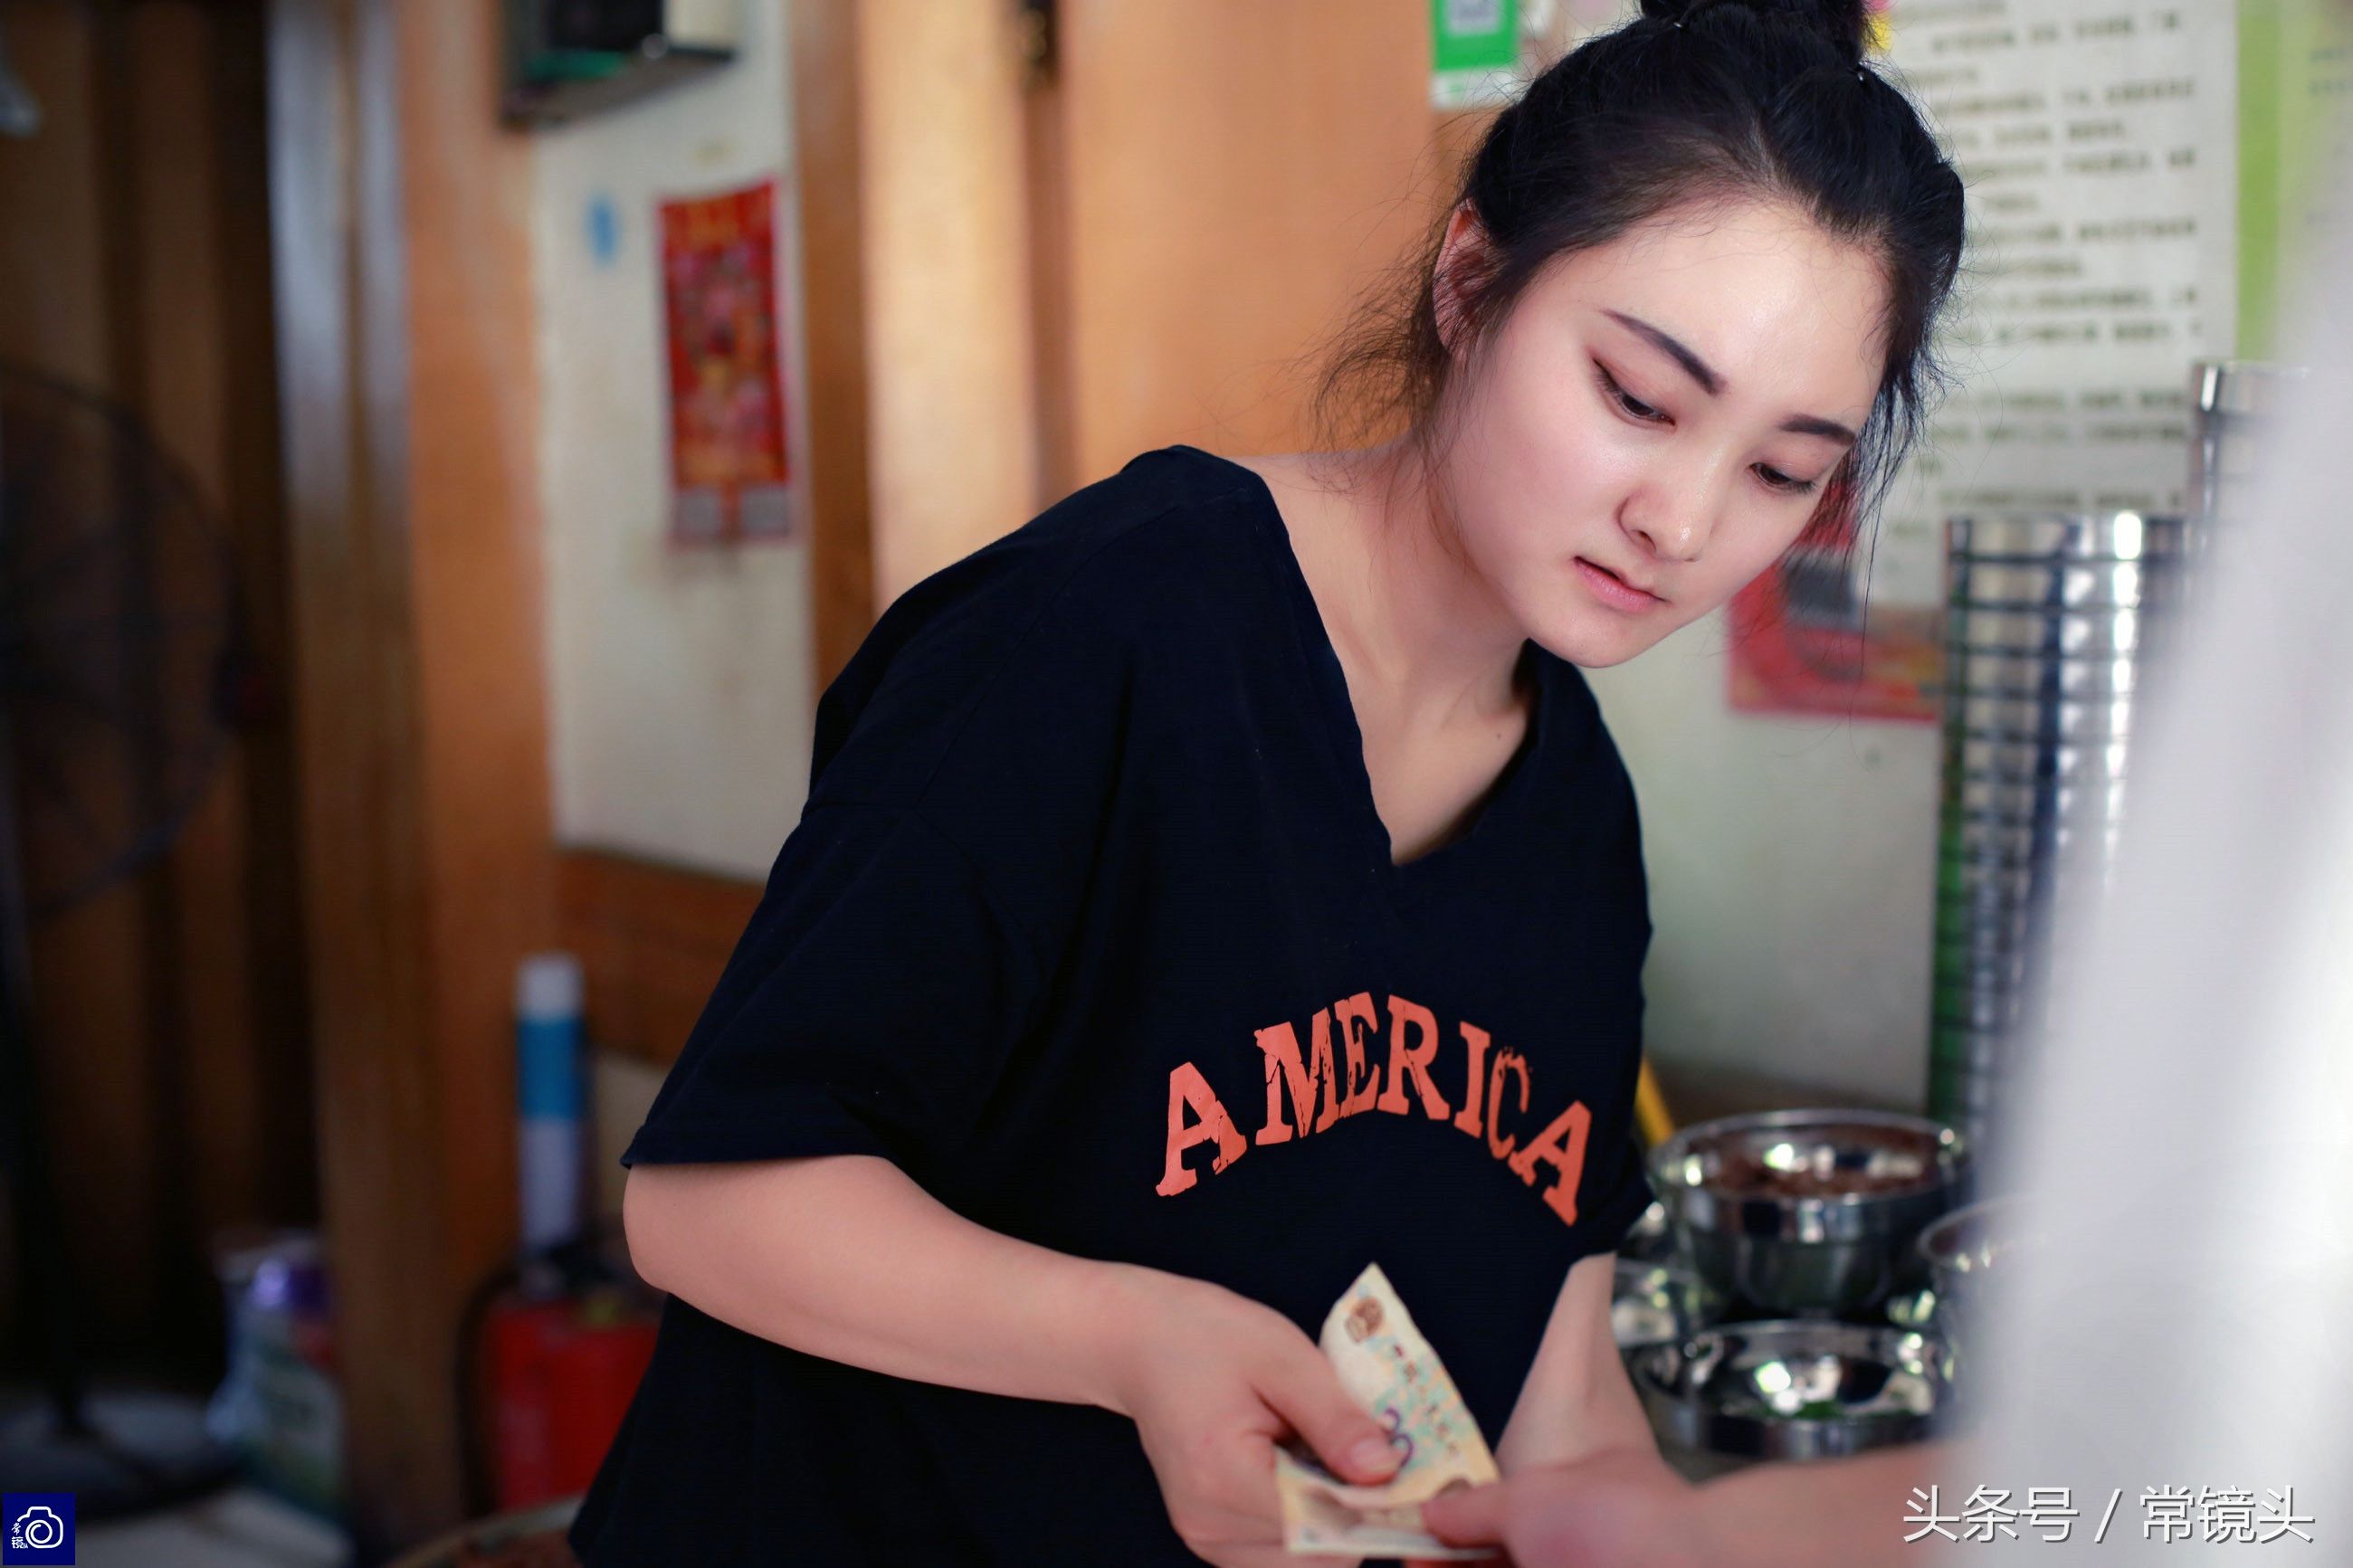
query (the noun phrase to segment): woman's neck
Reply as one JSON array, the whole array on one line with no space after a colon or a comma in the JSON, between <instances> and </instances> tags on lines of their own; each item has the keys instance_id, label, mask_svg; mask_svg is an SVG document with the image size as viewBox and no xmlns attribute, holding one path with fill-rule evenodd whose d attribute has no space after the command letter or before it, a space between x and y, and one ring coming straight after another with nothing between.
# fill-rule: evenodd
<instances>
[{"instance_id":1,"label":"woman's neck","mask_svg":"<svg viewBox=\"0 0 2353 1568\"><path fill-rule=\"evenodd\" d=\"M1396 441L1369 449L1271 459L1313 496L1293 542L1310 574L1324 620L1344 663L1384 708L1410 722L1433 723L1494 714L1519 703L1514 681L1525 635L1461 548L1441 484L1434 480L1413 443Z\"/></svg>"}]
</instances>

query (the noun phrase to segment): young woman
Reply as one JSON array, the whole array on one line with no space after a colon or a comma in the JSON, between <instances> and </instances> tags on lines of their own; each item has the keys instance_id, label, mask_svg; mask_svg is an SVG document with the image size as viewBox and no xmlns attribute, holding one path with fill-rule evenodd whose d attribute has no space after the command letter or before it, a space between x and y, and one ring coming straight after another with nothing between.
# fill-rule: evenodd
<instances>
[{"instance_id":1,"label":"young woman","mask_svg":"<svg viewBox=\"0 0 2353 1568\"><path fill-rule=\"evenodd\" d=\"M1617 1449L1656 1455L1609 1340L1610 1253L1650 1198L1631 1124L1647 920L1632 793L1577 666L1616 664L1722 604L1794 542L1829 496L1874 493L1919 418L1928 330L1957 267L1962 190L1905 98L1863 64L1862 0L1646 0L1643 16L1549 68L1484 138L1393 333L1341 363L1389 370L1405 435L1366 448L1233 460L1182 446L1144 455L895 603L821 705L810 796L749 930L631 1150L625 1221L637 1266L671 1295L656 1358L573 1535L587 1563L1270 1563L1281 1559L1271 1446L1295 1431L1343 1474L1372 1480L1397 1462L1304 1332L1368 1262L1382 1264L1511 1468Z\"/></svg>"}]
</instances>

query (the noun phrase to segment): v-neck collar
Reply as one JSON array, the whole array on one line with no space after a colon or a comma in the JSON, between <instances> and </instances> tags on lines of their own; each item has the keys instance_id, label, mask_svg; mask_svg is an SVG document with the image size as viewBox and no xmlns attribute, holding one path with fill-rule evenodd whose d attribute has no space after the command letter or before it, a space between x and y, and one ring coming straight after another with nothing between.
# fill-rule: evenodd
<instances>
[{"instance_id":1,"label":"v-neck collar","mask_svg":"<svg viewBox=\"0 0 2353 1568\"><path fill-rule=\"evenodd\" d=\"M1388 827L1379 813L1365 759L1363 734L1335 646L1296 553L1279 503L1264 479L1252 468L1187 445L1176 447L1233 473L1293 613L1293 630L1320 714L1314 727L1326 743L1352 820L1351 834L1370 865L1371 873L1400 896L1415 896L1483 857L1517 813L1546 738L1556 700L1546 655L1532 643L1524 643L1521 657L1530 682L1531 708L1524 735L1463 829L1440 845L1403 862L1395 861Z\"/></svg>"}]
</instances>

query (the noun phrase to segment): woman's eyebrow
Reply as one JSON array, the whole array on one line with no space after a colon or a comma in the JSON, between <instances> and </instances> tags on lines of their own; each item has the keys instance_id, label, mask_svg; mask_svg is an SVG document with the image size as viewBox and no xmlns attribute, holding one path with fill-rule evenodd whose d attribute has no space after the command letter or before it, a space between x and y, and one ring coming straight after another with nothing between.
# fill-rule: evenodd
<instances>
[{"instance_id":1,"label":"woman's eyebrow","mask_svg":"<svg viewBox=\"0 0 2353 1568\"><path fill-rule=\"evenodd\" d=\"M1712 397L1723 390L1723 379L1694 352L1661 329L1639 319L1612 310L1605 310L1604 314L1641 336L1674 359L1690 376Z\"/></svg>"},{"instance_id":2,"label":"woman's eyebrow","mask_svg":"<svg viewBox=\"0 0 2353 1568\"><path fill-rule=\"evenodd\" d=\"M1723 378L1694 352L1666 331L1646 321L1617 310L1605 309L1603 314L1641 336L1675 361L1710 396L1719 395L1724 387ZM1840 422L1820 416L1799 415L1784 421L1778 428L1788 433L1817 437L1852 445L1860 438L1855 431Z\"/></svg>"},{"instance_id":3,"label":"woman's eyebrow","mask_svg":"<svg viewBox=\"0 0 2353 1568\"><path fill-rule=\"evenodd\" d=\"M1794 416L1782 423L1779 428L1788 433L1822 437L1852 446L1860 440L1857 433L1846 426L1834 420L1810 416Z\"/></svg>"}]
</instances>

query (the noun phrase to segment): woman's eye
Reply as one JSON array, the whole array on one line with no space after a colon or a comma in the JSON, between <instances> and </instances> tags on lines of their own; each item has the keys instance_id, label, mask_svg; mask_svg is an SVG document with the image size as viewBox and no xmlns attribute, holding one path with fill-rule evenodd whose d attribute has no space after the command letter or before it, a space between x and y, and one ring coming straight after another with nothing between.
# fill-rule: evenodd
<instances>
[{"instance_id":1,"label":"woman's eye","mask_svg":"<svg viewBox=\"0 0 2353 1568\"><path fill-rule=\"evenodd\" d=\"M1759 464L1755 469L1768 488L1794 494L1809 492L1816 488L1819 480L1801 480L1766 465Z\"/></svg>"},{"instance_id":2,"label":"woman's eye","mask_svg":"<svg viewBox=\"0 0 2353 1568\"><path fill-rule=\"evenodd\" d=\"M1666 416L1662 412L1629 395L1616 381L1606 369L1597 366L1598 373L1608 395L1630 416L1644 422L1665 423Z\"/></svg>"}]
</instances>

